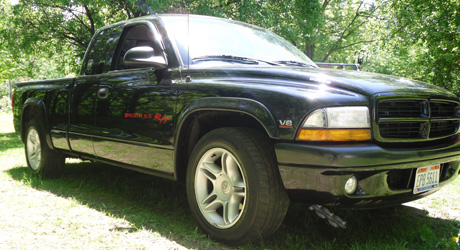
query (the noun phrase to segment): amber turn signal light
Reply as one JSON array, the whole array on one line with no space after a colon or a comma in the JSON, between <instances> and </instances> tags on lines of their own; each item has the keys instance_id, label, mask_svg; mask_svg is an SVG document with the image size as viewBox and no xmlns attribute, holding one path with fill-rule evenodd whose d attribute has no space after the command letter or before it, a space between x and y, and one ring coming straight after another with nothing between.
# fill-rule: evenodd
<instances>
[{"instance_id":1,"label":"amber turn signal light","mask_svg":"<svg viewBox=\"0 0 460 250\"><path fill-rule=\"evenodd\" d=\"M371 140L371 133L370 129L301 129L298 134L297 139L304 141L367 141Z\"/></svg>"}]
</instances>

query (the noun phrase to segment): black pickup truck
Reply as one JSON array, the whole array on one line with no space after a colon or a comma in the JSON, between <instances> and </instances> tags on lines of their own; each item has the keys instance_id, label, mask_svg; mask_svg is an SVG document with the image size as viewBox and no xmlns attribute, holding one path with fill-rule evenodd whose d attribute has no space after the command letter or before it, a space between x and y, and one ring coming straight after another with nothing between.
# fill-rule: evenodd
<instances>
[{"instance_id":1,"label":"black pickup truck","mask_svg":"<svg viewBox=\"0 0 460 250\"><path fill-rule=\"evenodd\" d=\"M379 208L418 199L435 192L459 176L460 146L459 133L460 109L458 97L440 88L421 82L391 76L352 71L339 71L320 69L298 49L270 31L240 22L210 17L189 15L154 15L117 23L98 30L92 39L83 61L80 75L73 78L17 83L14 94L14 124L23 141L28 165L32 171L45 177L57 177L62 173L66 156L98 161L185 183L191 211L201 229L215 239L231 244L238 244L261 239L276 231L284 219L290 200L310 203L318 208L332 206L355 209Z\"/></svg>"}]
</instances>

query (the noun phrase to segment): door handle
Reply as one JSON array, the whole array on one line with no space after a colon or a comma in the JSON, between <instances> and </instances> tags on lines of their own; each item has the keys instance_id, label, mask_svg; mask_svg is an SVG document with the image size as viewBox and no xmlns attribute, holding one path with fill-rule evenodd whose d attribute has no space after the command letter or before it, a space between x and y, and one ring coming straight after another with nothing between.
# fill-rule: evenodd
<instances>
[{"instance_id":1,"label":"door handle","mask_svg":"<svg viewBox=\"0 0 460 250\"><path fill-rule=\"evenodd\" d=\"M107 88L100 88L98 91L98 98L103 99L107 99L109 94L109 89Z\"/></svg>"}]
</instances>

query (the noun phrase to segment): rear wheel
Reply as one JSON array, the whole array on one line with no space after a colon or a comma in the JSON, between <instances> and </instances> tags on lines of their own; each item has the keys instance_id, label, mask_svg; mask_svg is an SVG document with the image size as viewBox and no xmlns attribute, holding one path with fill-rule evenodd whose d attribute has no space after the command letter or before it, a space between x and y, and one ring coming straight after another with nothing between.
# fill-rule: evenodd
<instances>
[{"instance_id":1,"label":"rear wheel","mask_svg":"<svg viewBox=\"0 0 460 250\"><path fill-rule=\"evenodd\" d=\"M62 153L54 150L49 147L45 139L45 131L42 124L38 120L37 118L33 118L26 126L25 151L27 163L29 168L31 169L34 174L40 175L44 178L55 178L61 176L65 163L65 159Z\"/></svg>"},{"instance_id":2,"label":"rear wheel","mask_svg":"<svg viewBox=\"0 0 460 250\"><path fill-rule=\"evenodd\" d=\"M228 244L240 244L257 241L273 233L278 229L285 217L289 202L277 170L273 147L267 137L257 131L243 128L221 128L210 132L200 139L192 153L187 173L187 187L188 201L192 212L202 230L213 238Z\"/></svg>"}]
</instances>

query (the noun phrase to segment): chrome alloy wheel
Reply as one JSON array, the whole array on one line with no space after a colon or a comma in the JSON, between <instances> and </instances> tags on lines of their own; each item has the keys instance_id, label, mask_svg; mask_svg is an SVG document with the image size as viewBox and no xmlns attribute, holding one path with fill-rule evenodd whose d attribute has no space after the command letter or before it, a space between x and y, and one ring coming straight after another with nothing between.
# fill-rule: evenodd
<instances>
[{"instance_id":1,"label":"chrome alloy wheel","mask_svg":"<svg viewBox=\"0 0 460 250\"><path fill-rule=\"evenodd\" d=\"M27 137L26 148L28 161L30 166L33 170L37 170L40 164L41 158L41 145L39 135L37 131L34 127L31 127L28 132Z\"/></svg>"},{"instance_id":2,"label":"chrome alloy wheel","mask_svg":"<svg viewBox=\"0 0 460 250\"><path fill-rule=\"evenodd\" d=\"M195 194L198 206L202 214L210 224L219 229L226 229L231 227L237 223L243 213L245 207L247 191L246 182L240 165L234 156L228 151L222 148L212 148L205 153L201 158L196 169L194 186Z\"/></svg>"}]
</instances>

